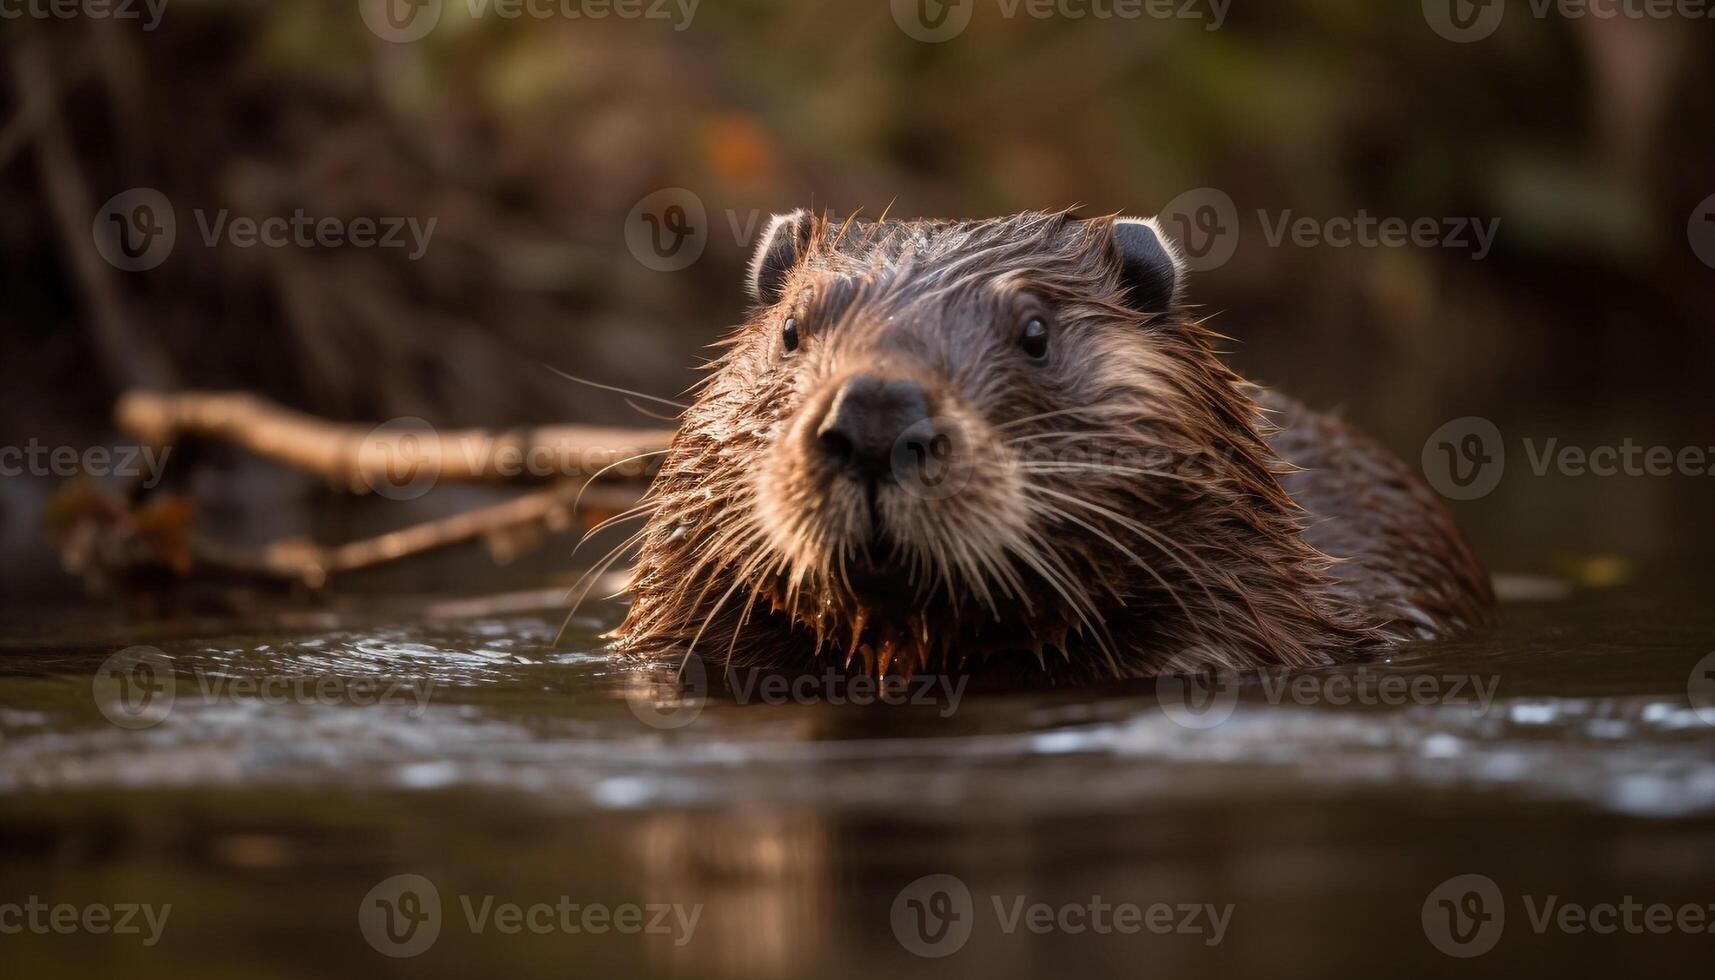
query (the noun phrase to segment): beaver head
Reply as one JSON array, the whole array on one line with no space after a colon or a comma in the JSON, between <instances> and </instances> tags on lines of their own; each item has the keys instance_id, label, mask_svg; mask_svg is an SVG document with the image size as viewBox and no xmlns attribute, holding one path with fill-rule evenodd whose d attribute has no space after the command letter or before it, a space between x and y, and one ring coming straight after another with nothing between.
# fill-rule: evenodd
<instances>
[{"instance_id":1,"label":"beaver head","mask_svg":"<svg viewBox=\"0 0 1715 980\"><path fill-rule=\"evenodd\" d=\"M1351 612L1321 586L1327 559L1302 541L1300 516L1276 477L1285 468L1264 440L1268 427L1247 386L1213 353L1213 336L1182 312L1183 267L1152 221L1039 212L983 221L835 221L799 212L775 218L751 265L753 312L709 370L649 493L630 610L615 636L622 650L706 655L751 665L809 664L820 658L878 673L984 666L1077 678L1146 674L1220 664L1317 663L1327 642L1350 642L1360 631Z\"/></svg>"}]
</instances>

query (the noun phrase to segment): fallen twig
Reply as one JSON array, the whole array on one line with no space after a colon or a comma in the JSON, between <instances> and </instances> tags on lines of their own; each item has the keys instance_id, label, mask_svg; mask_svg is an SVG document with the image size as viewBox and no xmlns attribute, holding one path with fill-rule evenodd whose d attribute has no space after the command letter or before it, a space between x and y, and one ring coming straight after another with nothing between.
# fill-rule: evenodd
<instances>
[{"instance_id":1,"label":"fallen twig","mask_svg":"<svg viewBox=\"0 0 1715 980\"><path fill-rule=\"evenodd\" d=\"M567 483L501 503L421 523L369 538L326 547L302 538L285 539L255 550L234 548L193 535L190 546L193 558L205 567L261 575L321 588L331 574L365 569L474 540L488 539L491 553L507 557L523 549L517 535L523 531L533 537L542 530L562 530L572 526L574 502L582 513L619 513L637 501L637 488L593 487L583 491L581 484Z\"/></svg>"},{"instance_id":2,"label":"fallen twig","mask_svg":"<svg viewBox=\"0 0 1715 980\"><path fill-rule=\"evenodd\" d=\"M336 574L370 568L479 539L502 562L531 547L547 532L567 529L580 521L587 528L634 505L672 436L669 431L560 425L503 434L471 429L441 432L418 420L398 420L378 426L341 424L294 412L247 393L165 393L138 390L123 395L116 409L119 427L152 446L166 448L187 437L227 441L297 469L314 473L347 490L406 497L421 495L440 480L471 482L546 481L551 485L509 500L350 542L326 545L300 537L285 538L259 548L236 546L207 537L196 529L194 501L185 496L140 493L132 499L83 481L67 487L51 512L50 525L67 569L81 573L96 591L138 583L170 582L195 576L248 577L321 589Z\"/></svg>"},{"instance_id":3,"label":"fallen twig","mask_svg":"<svg viewBox=\"0 0 1715 980\"><path fill-rule=\"evenodd\" d=\"M418 419L397 419L375 426L336 423L287 409L248 393L160 392L134 390L121 396L116 410L118 426L152 446L167 446L188 434L219 439L301 470L318 474L334 485L359 493L407 483L420 487L429 482L546 482L600 474L617 479L643 479L654 473L655 461L671 440L672 430L556 425L501 432L477 429L439 430Z\"/></svg>"}]
</instances>

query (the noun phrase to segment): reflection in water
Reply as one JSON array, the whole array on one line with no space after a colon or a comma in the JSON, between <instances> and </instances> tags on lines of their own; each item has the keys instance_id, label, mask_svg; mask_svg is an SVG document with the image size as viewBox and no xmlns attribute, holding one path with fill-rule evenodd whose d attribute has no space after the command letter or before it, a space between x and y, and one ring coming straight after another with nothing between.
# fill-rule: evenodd
<instances>
[{"instance_id":1,"label":"reflection in water","mask_svg":"<svg viewBox=\"0 0 1715 980\"><path fill-rule=\"evenodd\" d=\"M1140 941L1155 973L1359 974L1434 951L1417 932L1422 895L1449 875L1487 869L1510 888L1675 895L1715 874L1715 728L1700 715L1693 669L1715 643L1709 622L1637 611L1624 598L1513 609L1508 626L1482 642L1406 650L1394 662L1216 684L967 695L949 715L939 705L740 704L730 691L689 690L598 651L599 622L583 623L571 649L554 647L555 614L157 639L170 664L169 710L136 729L115 724L96 678L116 646L9 640L0 663L0 846L32 887L103 893L120 880L146 892L180 895L179 950L126 962L128 972L180 972L234 929L258 951L279 952L279 936L321 936L300 948L306 961L352 973L373 961L352 924L355 902L390 874L421 874L439 887L449 920L424 964L436 973L654 970L738 977L941 972L900 945L888 916L900 889L929 874L953 875L971 891L972 939L948 964L998 976L1039 974L1046 962L1106 970L1136 967ZM678 945L640 936L499 936L471 930L459 899L637 901L702 907L694 941ZM1133 943L1004 930L993 911L1019 901L1084 904L1101 895L1133 902L1234 904L1232 934L1213 948L1191 935L1131 937ZM23 966L53 972L66 948L24 947ZM1580 965L1571 947L1537 944L1528 961ZM1677 957L1650 946L1627 954L1671 974ZM1550 848L1534 857L1500 845L1523 838ZM1377 938L1353 941L1351 919Z\"/></svg>"},{"instance_id":2,"label":"reflection in water","mask_svg":"<svg viewBox=\"0 0 1715 980\"><path fill-rule=\"evenodd\" d=\"M834 919L828 902L833 893L823 820L812 813L778 814L759 808L741 808L721 821L681 812L645 816L636 827L633 855L647 894L701 903L700 942L681 945L653 944L648 948L656 965L681 975L702 969L729 976L793 976L829 944L828 929Z\"/></svg>"}]
</instances>

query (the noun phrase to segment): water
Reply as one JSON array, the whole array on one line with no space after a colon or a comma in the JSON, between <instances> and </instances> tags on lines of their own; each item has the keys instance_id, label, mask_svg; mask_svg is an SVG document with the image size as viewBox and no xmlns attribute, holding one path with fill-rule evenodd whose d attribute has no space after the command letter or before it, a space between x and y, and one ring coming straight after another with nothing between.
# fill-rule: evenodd
<instances>
[{"instance_id":1,"label":"water","mask_svg":"<svg viewBox=\"0 0 1715 980\"><path fill-rule=\"evenodd\" d=\"M1715 938L1689 922L1715 923L1715 685L1693 668L1715 649L1715 616L1694 590L1639 586L1509 606L1505 624L1479 641L1408 648L1384 663L1199 686L1139 683L1094 690L1009 693L914 687L906 704L851 704L865 693L817 685L808 701L767 696L746 677L711 692L600 654L598 636L619 610L579 619L556 647L560 618L527 595L504 602L423 602L249 624L194 620L137 628L47 615L13 623L0 647L0 902L172 904L156 944L132 935L0 934L10 976L124 974L147 976L357 974L621 975L640 972L739 977L1101 974L1327 976L1616 972L1705 976ZM1480 923L1453 910L1494 911L1505 915L1485 955L1450 959L1435 944ZM122 689L102 665L129 645L142 644L169 684ZM1601 935L1551 915L1631 902L1638 929ZM1500 894L1473 908L1465 884L1436 888L1467 873L1488 878ZM425 898L441 912L409 935L424 951L393 943ZM403 873L429 880L408 908L384 882ZM1649 933L1648 906L1678 917L1666 935ZM1138 907L1128 933L1105 907ZM603 917L642 905L624 931ZM373 932L389 910L396 932Z\"/></svg>"}]
</instances>

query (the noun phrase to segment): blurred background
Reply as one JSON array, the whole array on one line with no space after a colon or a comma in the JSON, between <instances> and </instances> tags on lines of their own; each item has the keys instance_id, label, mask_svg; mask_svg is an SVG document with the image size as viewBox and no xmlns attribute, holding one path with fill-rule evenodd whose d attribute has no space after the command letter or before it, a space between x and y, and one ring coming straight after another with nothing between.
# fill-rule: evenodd
<instances>
[{"instance_id":1,"label":"blurred background","mask_svg":"<svg viewBox=\"0 0 1715 980\"><path fill-rule=\"evenodd\" d=\"M1154 215L1187 191L1213 187L1231 199L1237 220L1230 261L1196 276L1191 289L1248 375L1349 415L1414 463L1432 431L1465 415L1495 421L1514 460L1496 492L1457 508L1493 564L1548 570L1590 554L1652 562L1680 556L1710 528L1709 480L1534 476L1520 444L1709 446L1714 243L1700 260L1692 233L1715 188L1715 34L1704 20L1535 17L1522 2L1492 32L1458 44L1428 5L1341 0L1179 5L1189 17L1036 16L1001 0L835 3L641 3L628 16L542 2L509 19L507 0L173 0L157 12L136 0L133 20L89 16L0 18L0 446L124 443L112 424L114 398L127 387L245 389L328 419L375 422L412 415L442 426L514 426L564 421L652 425L617 397L567 383L548 367L669 397L691 382L704 347L743 315L742 264L769 214L797 207L952 218L1067 207ZM347 501L318 482L233 462L199 486L209 516L264 538L286 528L323 533ZM1359 216L1499 221L1492 249L1271 244L1271 224L1285 215L1322 220ZM245 247L202 230L218 218L291 216L411 220L431 231L423 248ZM75 593L41 531L55 479L25 475L0 482L8 593ZM160 192L176 216L177 244L154 268L130 272L99 257L100 216L143 188ZM690 250L662 263L638 246L644 231L691 236Z\"/></svg>"}]
</instances>

